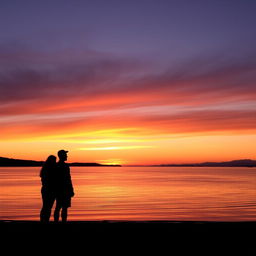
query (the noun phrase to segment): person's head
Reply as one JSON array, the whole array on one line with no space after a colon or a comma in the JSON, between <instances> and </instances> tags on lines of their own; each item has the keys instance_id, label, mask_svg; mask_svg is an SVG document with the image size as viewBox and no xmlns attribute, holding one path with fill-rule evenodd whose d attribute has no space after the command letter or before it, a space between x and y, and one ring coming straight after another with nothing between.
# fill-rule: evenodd
<instances>
[{"instance_id":1,"label":"person's head","mask_svg":"<svg viewBox=\"0 0 256 256\"><path fill-rule=\"evenodd\" d=\"M50 165L54 165L56 162L56 158L57 160L56 156L52 155L48 156L48 157L45 162L45 164Z\"/></svg>"},{"instance_id":2,"label":"person's head","mask_svg":"<svg viewBox=\"0 0 256 256\"><path fill-rule=\"evenodd\" d=\"M52 155L51 155L49 156L48 156L41 169L40 173L40 177L42 177L47 171L52 170L55 166L57 157L56 159L56 156Z\"/></svg>"},{"instance_id":3,"label":"person's head","mask_svg":"<svg viewBox=\"0 0 256 256\"><path fill-rule=\"evenodd\" d=\"M63 150L59 150L58 153L58 158L59 156L60 161L66 161L67 159L67 153L68 151L61 149Z\"/></svg>"}]
</instances>

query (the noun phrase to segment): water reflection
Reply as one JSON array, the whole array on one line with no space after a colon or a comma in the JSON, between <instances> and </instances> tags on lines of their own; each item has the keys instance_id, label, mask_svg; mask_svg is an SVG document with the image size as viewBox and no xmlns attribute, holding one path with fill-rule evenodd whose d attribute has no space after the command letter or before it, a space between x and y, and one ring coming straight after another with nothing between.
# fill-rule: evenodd
<instances>
[{"instance_id":1,"label":"water reflection","mask_svg":"<svg viewBox=\"0 0 256 256\"><path fill-rule=\"evenodd\" d=\"M69 220L221 220L225 221L256 220L256 168L202 168L188 167L184 168L164 167L158 168L150 167L73 167L71 171L76 194L73 200ZM1 179L0 210L0 219L13 219L38 220L41 206L39 169L34 167L25 167L5 168L1 167L0 172Z\"/></svg>"}]
</instances>

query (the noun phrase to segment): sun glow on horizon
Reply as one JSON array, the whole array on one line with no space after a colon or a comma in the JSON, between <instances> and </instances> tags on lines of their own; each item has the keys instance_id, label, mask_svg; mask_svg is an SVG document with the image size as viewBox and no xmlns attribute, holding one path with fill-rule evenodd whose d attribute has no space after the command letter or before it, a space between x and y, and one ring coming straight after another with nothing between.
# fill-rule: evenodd
<instances>
[{"instance_id":1,"label":"sun glow on horizon","mask_svg":"<svg viewBox=\"0 0 256 256\"><path fill-rule=\"evenodd\" d=\"M112 165L125 165L126 163L124 160L120 159L108 159L104 160L98 160L95 162L101 163L99 164Z\"/></svg>"},{"instance_id":2,"label":"sun glow on horizon","mask_svg":"<svg viewBox=\"0 0 256 256\"><path fill-rule=\"evenodd\" d=\"M255 147L256 135L245 134L239 135L227 135L223 134L215 135L203 135L184 134L183 136L163 135L145 136L145 142L143 142L143 137L140 135L137 140L141 140L140 145L134 145L133 138L130 143L126 133L126 139L122 142L115 142L108 137L102 137L97 139L94 143L85 145L78 136L76 141L73 140L69 141L50 140L44 141L36 140L28 142L2 142L2 152L0 156L20 159L35 160L45 160L49 154L56 154L59 149L63 148L69 151L68 156L68 162L97 162L105 164L139 164L143 165L152 164L192 163L210 161L225 161L248 158L255 159ZM134 141L137 137L133 135ZM95 143L98 139L99 144ZM90 145L94 145L92 148Z\"/></svg>"}]
</instances>

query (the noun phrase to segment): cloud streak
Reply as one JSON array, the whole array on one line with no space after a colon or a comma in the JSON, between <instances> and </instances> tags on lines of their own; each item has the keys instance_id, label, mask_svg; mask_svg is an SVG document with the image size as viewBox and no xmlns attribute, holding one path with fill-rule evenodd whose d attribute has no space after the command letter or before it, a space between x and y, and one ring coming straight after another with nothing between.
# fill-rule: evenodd
<instances>
[{"instance_id":1,"label":"cloud streak","mask_svg":"<svg viewBox=\"0 0 256 256\"><path fill-rule=\"evenodd\" d=\"M212 58L199 58L161 71L153 69L153 65L134 59L118 58L112 55L89 50L79 54L75 51L73 55L68 51L50 55L26 50L13 52L2 49L0 51L1 60L0 77L0 100L1 132L7 140L14 137L43 136L54 134L74 133L82 130L89 131L97 129L109 129L133 127L139 130L144 130L145 134L161 133L165 134L176 133L227 131L239 131L243 130L255 133L256 123L255 119L256 81L256 64L254 56L229 60L218 57Z\"/></svg>"},{"instance_id":2,"label":"cloud streak","mask_svg":"<svg viewBox=\"0 0 256 256\"><path fill-rule=\"evenodd\" d=\"M235 62L212 59L204 60L190 61L176 68L156 74L149 73L146 64L144 68L141 61L137 60L115 58L114 56L90 56L87 61L77 60L68 61L68 56L64 62L64 57L56 61L57 56L53 55L52 60L47 58L41 64L33 65L30 60L23 60L20 64L18 60L20 55L29 56L32 54L26 53L20 54L16 53L16 61L13 55L9 57L14 59L9 64L8 69L2 62L0 73L0 100L2 104L2 112L14 112L15 108L12 104L16 105L20 104L26 110L26 101L40 101L42 106L37 106L39 112L44 110L43 105L57 106L67 102L67 110L71 107L69 103L71 100L74 107L81 105L87 107L93 105L93 101L100 104L98 99L102 99L106 106L113 104L117 101L117 105L122 106L122 102L118 102L120 98L125 99L124 104L143 104L143 97L152 97L146 100L151 104L158 101L171 101L175 104L186 104L186 102L197 104L204 101L202 97L205 97L213 102L225 99L255 99L256 91L255 86L256 74L256 64L253 57L247 61L239 60ZM140 95L139 99L132 99L133 94ZM86 58L87 52L82 55ZM126 99L131 97L131 101ZM4 58L8 59L8 55Z\"/></svg>"}]
</instances>

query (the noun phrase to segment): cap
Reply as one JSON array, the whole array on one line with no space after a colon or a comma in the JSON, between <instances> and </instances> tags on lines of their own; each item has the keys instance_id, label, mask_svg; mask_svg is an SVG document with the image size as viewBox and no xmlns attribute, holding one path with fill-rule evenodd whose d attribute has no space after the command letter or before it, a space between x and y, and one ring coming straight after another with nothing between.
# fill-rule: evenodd
<instances>
[{"instance_id":1,"label":"cap","mask_svg":"<svg viewBox=\"0 0 256 256\"><path fill-rule=\"evenodd\" d=\"M58 152L58 156L61 155L66 154L68 151L61 149L63 150L59 150Z\"/></svg>"}]
</instances>

